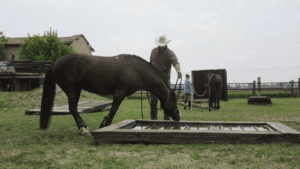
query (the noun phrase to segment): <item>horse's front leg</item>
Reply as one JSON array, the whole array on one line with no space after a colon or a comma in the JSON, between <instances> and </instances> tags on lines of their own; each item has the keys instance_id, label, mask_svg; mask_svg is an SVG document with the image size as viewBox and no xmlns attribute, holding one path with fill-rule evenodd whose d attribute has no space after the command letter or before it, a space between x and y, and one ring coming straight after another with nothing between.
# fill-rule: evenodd
<instances>
[{"instance_id":1,"label":"horse's front leg","mask_svg":"<svg viewBox=\"0 0 300 169\"><path fill-rule=\"evenodd\" d=\"M109 112L108 116L104 117L104 119L100 125L99 129L100 128L105 127L110 125L113 119L113 118L117 111L124 98L125 98L126 90L116 90L114 96L114 98L111 109L110 110L110 114Z\"/></svg>"}]
</instances>

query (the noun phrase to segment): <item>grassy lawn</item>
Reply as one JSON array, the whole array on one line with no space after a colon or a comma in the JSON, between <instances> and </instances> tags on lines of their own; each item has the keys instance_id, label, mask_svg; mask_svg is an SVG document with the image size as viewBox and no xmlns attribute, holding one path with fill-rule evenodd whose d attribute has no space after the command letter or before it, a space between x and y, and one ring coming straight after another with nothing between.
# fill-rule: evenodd
<instances>
[{"instance_id":1,"label":"grassy lawn","mask_svg":"<svg viewBox=\"0 0 300 169\"><path fill-rule=\"evenodd\" d=\"M91 145L92 141L92 136L80 136L74 120L71 115L58 116L52 116L51 124L49 129L45 131L39 129L39 116L35 115L25 115L26 110L40 107L42 92L42 87L29 92L0 92L0 168L256 168L300 168L300 145L292 144L287 142L280 144L262 144L252 145L230 144L226 145L214 143L208 144L173 145L118 144L97 146ZM299 106L300 98L272 98L272 105L266 106L247 105L247 98L230 98L230 93L228 102L220 101L221 111L214 111L210 112L206 109L194 108L192 111L183 109L183 106L179 106L182 114L182 120L201 121L260 121L265 122L269 121L280 122L294 129L300 131L300 111ZM141 119L141 104L139 99L129 99L124 100L113 120L113 124L126 119ZM92 131L98 128L104 116L108 115L110 106L101 112L81 114L81 116ZM82 91L81 100L113 100L83 91ZM55 105L61 105L67 103L67 96L58 88L55 100ZM150 106L147 100L143 100L143 105L144 119L150 119ZM163 120L163 112L159 110L158 115L159 120Z\"/></svg>"}]
</instances>

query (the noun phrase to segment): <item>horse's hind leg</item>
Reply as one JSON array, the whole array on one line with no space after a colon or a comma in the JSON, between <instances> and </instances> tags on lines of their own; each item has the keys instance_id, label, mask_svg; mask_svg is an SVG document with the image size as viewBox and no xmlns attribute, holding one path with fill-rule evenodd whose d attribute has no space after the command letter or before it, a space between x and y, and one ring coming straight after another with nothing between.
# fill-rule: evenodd
<instances>
[{"instance_id":1,"label":"horse's hind leg","mask_svg":"<svg viewBox=\"0 0 300 169\"><path fill-rule=\"evenodd\" d=\"M74 118L78 128L81 132L82 135L89 135L89 130L88 132L87 126L84 122L80 115L79 114L77 109L78 105L79 98L80 98L81 89L74 90L70 89L68 91L67 97L68 96L69 107L69 111L70 111Z\"/></svg>"},{"instance_id":2,"label":"horse's hind leg","mask_svg":"<svg viewBox=\"0 0 300 169\"><path fill-rule=\"evenodd\" d=\"M220 95L217 100L217 109L221 110L220 109L219 101L220 99Z\"/></svg>"},{"instance_id":3,"label":"horse's hind leg","mask_svg":"<svg viewBox=\"0 0 300 169\"><path fill-rule=\"evenodd\" d=\"M220 101L222 89L220 88L217 94L217 101L216 99L217 103L217 109L219 109L220 111L219 99Z\"/></svg>"},{"instance_id":4,"label":"horse's hind leg","mask_svg":"<svg viewBox=\"0 0 300 169\"><path fill-rule=\"evenodd\" d=\"M216 109L217 105L217 98L214 98L214 109Z\"/></svg>"},{"instance_id":5,"label":"horse's hind leg","mask_svg":"<svg viewBox=\"0 0 300 169\"><path fill-rule=\"evenodd\" d=\"M213 107L213 98L211 96L209 99L209 111L211 111Z\"/></svg>"}]
</instances>

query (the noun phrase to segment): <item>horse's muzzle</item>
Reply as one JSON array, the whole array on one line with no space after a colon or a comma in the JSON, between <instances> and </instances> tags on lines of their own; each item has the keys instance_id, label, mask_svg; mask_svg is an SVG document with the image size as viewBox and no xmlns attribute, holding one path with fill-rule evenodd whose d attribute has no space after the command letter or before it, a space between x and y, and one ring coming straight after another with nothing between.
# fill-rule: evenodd
<instances>
[{"instance_id":1,"label":"horse's muzzle","mask_svg":"<svg viewBox=\"0 0 300 169\"><path fill-rule=\"evenodd\" d=\"M179 110L177 114L177 111L174 116L171 118L175 121L180 121L181 117L181 112Z\"/></svg>"}]
</instances>

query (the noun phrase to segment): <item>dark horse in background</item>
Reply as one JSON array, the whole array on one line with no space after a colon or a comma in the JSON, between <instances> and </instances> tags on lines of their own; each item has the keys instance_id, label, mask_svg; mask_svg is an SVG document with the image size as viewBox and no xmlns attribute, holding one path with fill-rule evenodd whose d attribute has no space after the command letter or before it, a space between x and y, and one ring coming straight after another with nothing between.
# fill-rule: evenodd
<instances>
[{"instance_id":1,"label":"dark horse in background","mask_svg":"<svg viewBox=\"0 0 300 169\"><path fill-rule=\"evenodd\" d=\"M207 73L205 79L205 85L208 91L209 95L209 111L213 110L212 109L212 108L216 109L220 109L219 102L221 95L223 85L222 81L222 77L218 74ZM213 105L214 102L214 107Z\"/></svg>"},{"instance_id":2,"label":"dark horse in background","mask_svg":"<svg viewBox=\"0 0 300 169\"><path fill-rule=\"evenodd\" d=\"M159 70L145 60L137 56L124 54L111 57L104 57L81 54L74 54L76 53L63 56L54 62L46 73L43 92L40 117L40 129L47 129L49 125L56 91L56 83L66 94L68 98L69 110L73 116L79 129L83 135L90 135L87 127L77 110L78 103L82 89L97 94L110 94L114 96L112 106L108 115L104 119L100 125L100 128L110 125L121 103L126 96L130 96L138 90L143 89L149 91L158 97L161 102L161 107L173 120L180 121L181 114L177 106L177 98L175 93L175 89L170 89Z\"/></svg>"}]
</instances>

